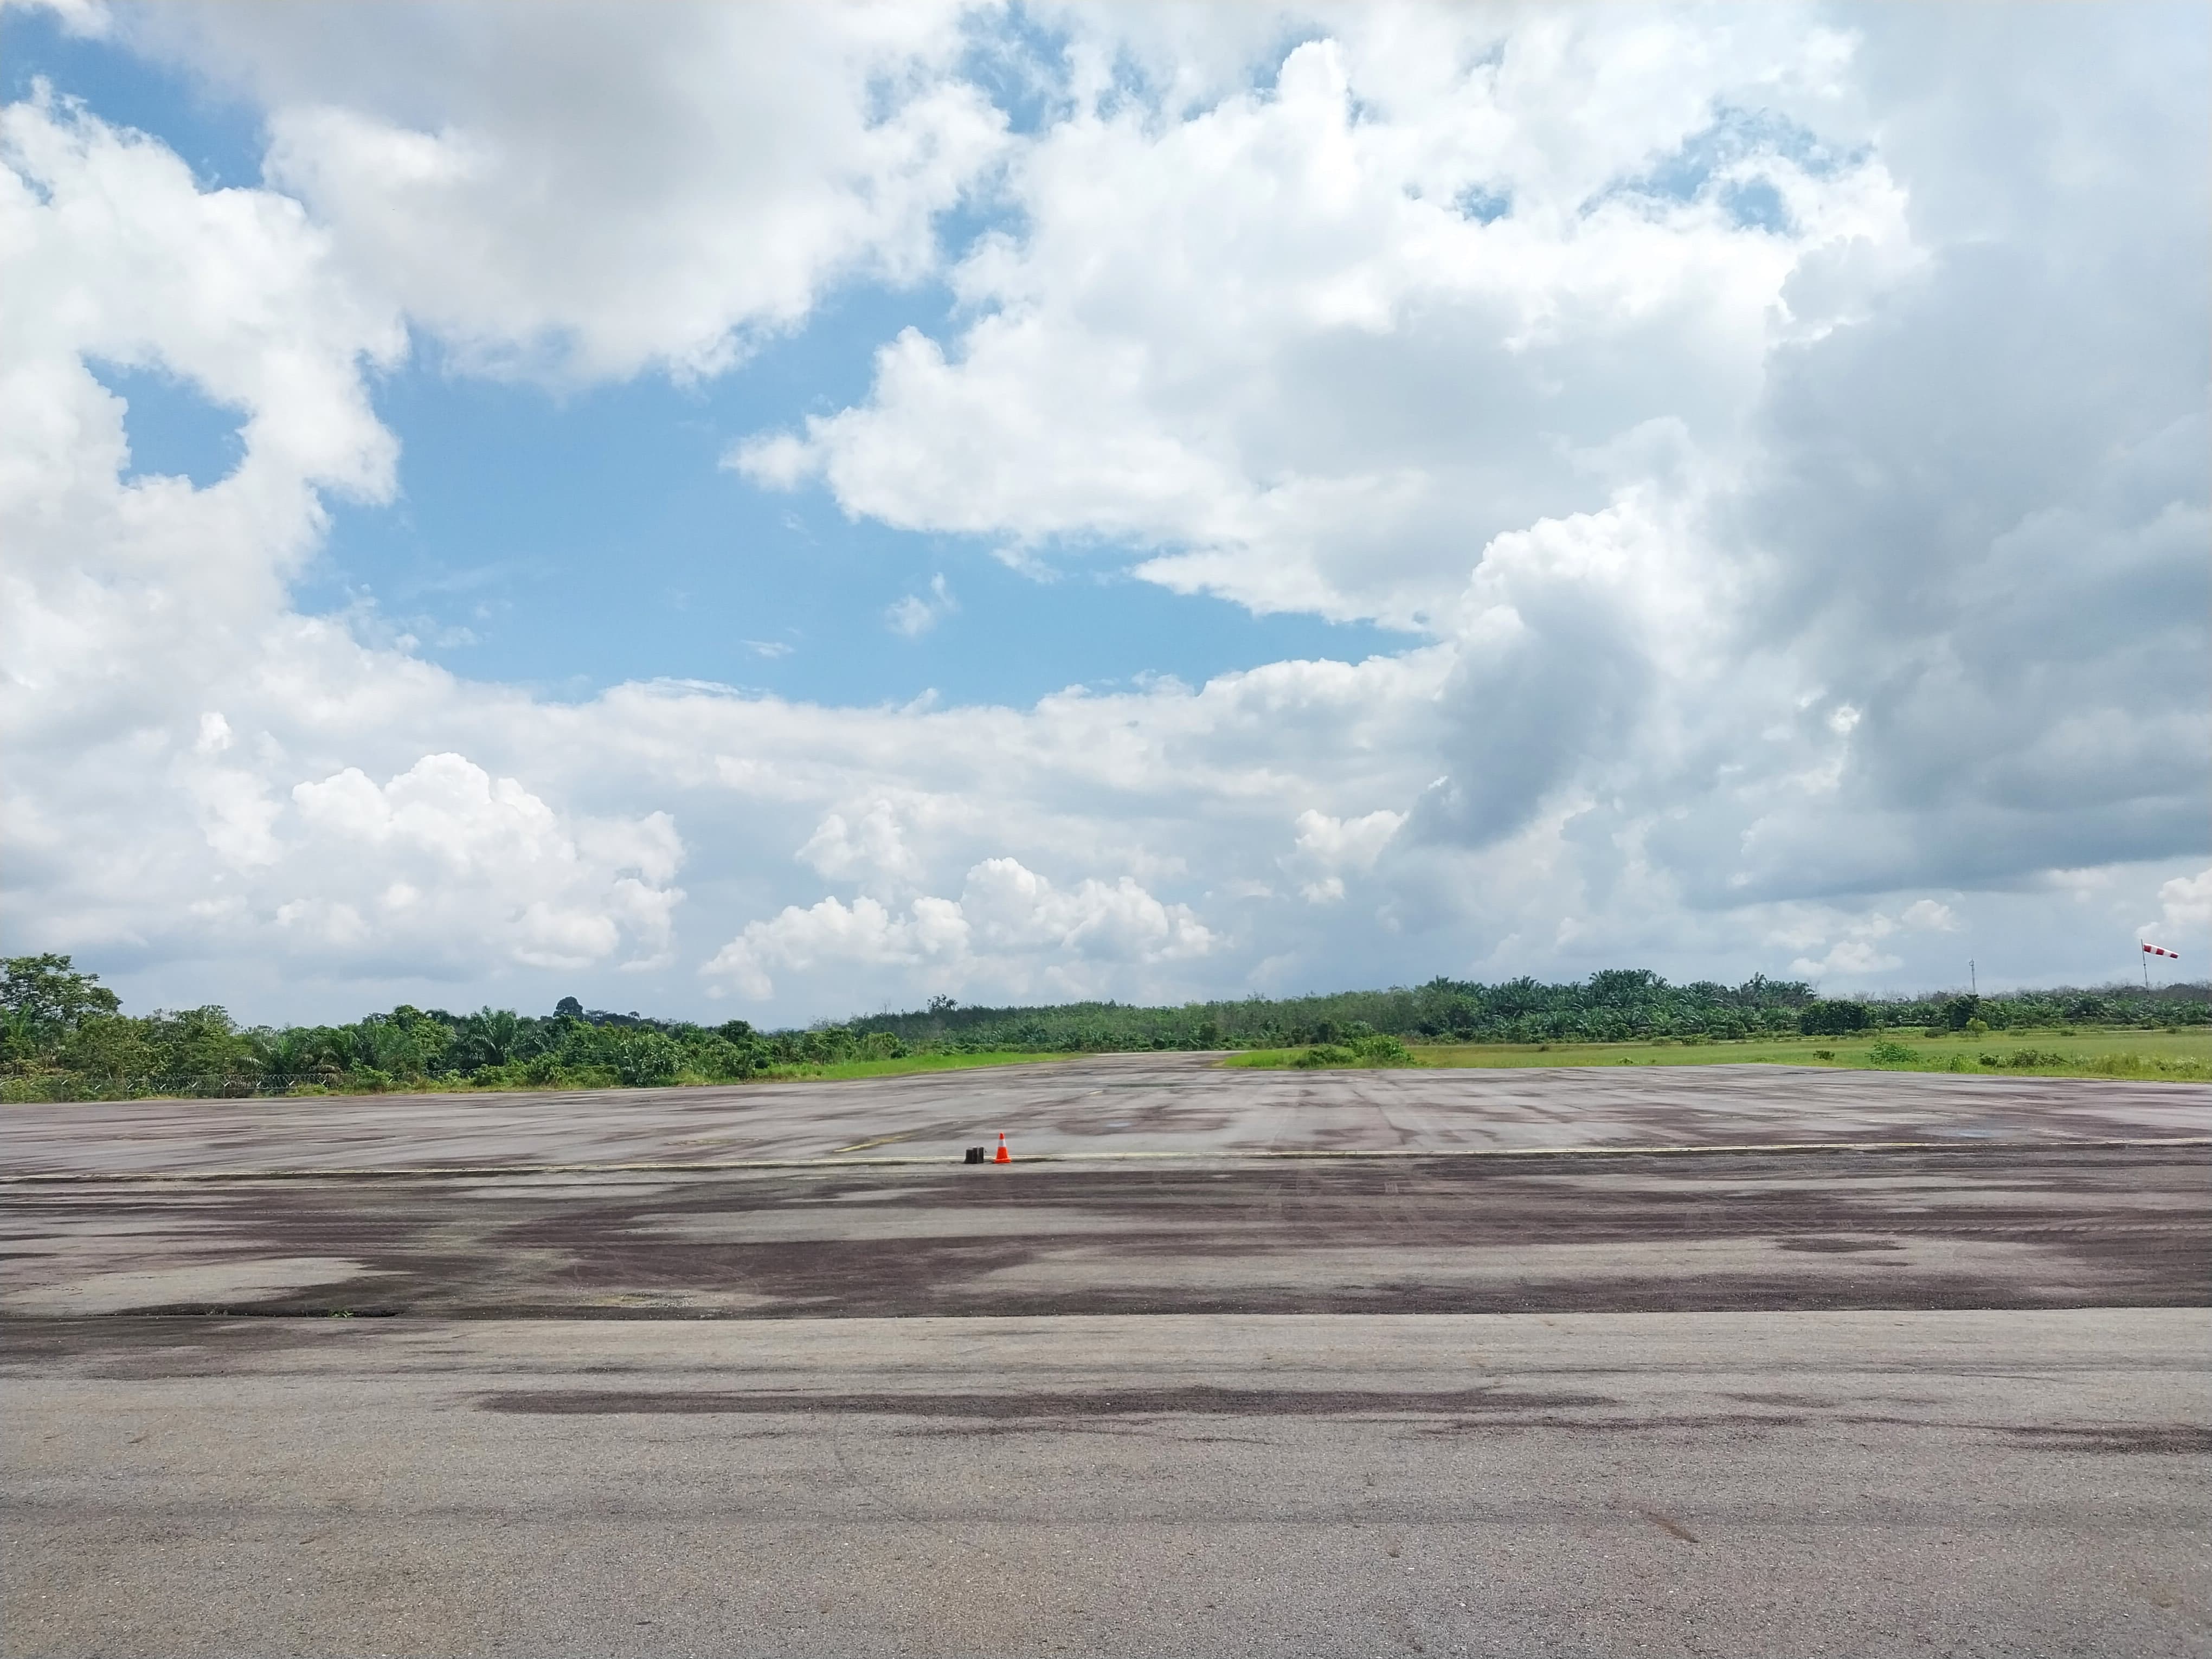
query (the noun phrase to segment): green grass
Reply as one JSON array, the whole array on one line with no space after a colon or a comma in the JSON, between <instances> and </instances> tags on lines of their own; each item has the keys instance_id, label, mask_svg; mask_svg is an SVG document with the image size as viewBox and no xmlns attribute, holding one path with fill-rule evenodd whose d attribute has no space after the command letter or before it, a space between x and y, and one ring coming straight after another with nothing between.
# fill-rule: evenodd
<instances>
[{"instance_id":1,"label":"green grass","mask_svg":"<svg viewBox=\"0 0 2212 1659\"><path fill-rule=\"evenodd\" d=\"M753 1080L759 1081L822 1079L838 1080L957 1070L1024 1063L1040 1063L1073 1058L1071 1054L1018 1051L988 1051L974 1053L924 1054L893 1059L862 1060L775 1067Z\"/></svg>"},{"instance_id":2,"label":"green grass","mask_svg":"<svg viewBox=\"0 0 2212 1659\"><path fill-rule=\"evenodd\" d=\"M983 1051L972 1053L931 1053L890 1058L777 1065L744 1080L745 1085L801 1080L842 1080L1055 1060L1073 1057L1067 1054L1018 1051ZM542 1085L508 1081L487 1086L462 1079L439 1079L422 1084L401 1085L408 1091L428 1091L478 1093L541 1091L545 1089L606 1088L622 1086L611 1074L602 1079L579 1079ZM730 1080L684 1072L663 1086L738 1086Z\"/></svg>"},{"instance_id":3,"label":"green grass","mask_svg":"<svg viewBox=\"0 0 2212 1659\"><path fill-rule=\"evenodd\" d=\"M1760 1064L2007 1075L2100 1077L2212 1081L2212 1028L2184 1030L2006 1030L1971 1036L1948 1033L1931 1038L1914 1030L1829 1037L1784 1037L1713 1042L1660 1040L1616 1043L1508 1044L1414 1044L1410 1051L1417 1067L1495 1067ZM1290 1068L1305 1049L1250 1050L1222 1062L1230 1066ZM1877 1042L1890 1045L1876 1054Z\"/></svg>"},{"instance_id":4,"label":"green grass","mask_svg":"<svg viewBox=\"0 0 2212 1659\"><path fill-rule=\"evenodd\" d=\"M375 1094L451 1094L530 1093L623 1087L611 1070L595 1068L581 1074L565 1074L539 1084L504 1077L489 1082L458 1076L394 1080L380 1089L350 1085L342 1078L331 1083L301 1083L268 1097L245 1086L234 1094L173 1095L155 1091L78 1089L79 1080L61 1073L0 1079L0 1104L113 1099L351 1097ZM1057 1060L1075 1057L1068 1054L1018 1051L988 1051L972 1053L933 1053L903 1057L776 1066L739 1082L683 1073L663 1086L749 1086L754 1084L802 1080L842 1080Z\"/></svg>"}]
</instances>

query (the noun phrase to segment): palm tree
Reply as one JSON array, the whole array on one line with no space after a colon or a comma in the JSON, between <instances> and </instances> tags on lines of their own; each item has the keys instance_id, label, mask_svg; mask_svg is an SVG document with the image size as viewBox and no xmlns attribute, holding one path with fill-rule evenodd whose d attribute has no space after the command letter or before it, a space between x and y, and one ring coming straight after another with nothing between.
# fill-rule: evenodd
<instances>
[{"instance_id":1,"label":"palm tree","mask_svg":"<svg viewBox=\"0 0 2212 1659\"><path fill-rule=\"evenodd\" d=\"M495 1010L487 1006L462 1021L454 1045L453 1057L463 1071L471 1072L486 1066L501 1066L519 1056L526 1032L523 1020L512 1010Z\"/></svg>"}]
</instances>

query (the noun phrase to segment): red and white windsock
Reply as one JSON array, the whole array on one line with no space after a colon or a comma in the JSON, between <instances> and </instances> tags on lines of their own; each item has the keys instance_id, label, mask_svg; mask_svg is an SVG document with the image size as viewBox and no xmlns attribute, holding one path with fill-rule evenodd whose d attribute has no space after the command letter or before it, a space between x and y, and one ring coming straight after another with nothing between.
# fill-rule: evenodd
<instances>
[{"instance_id":1,"label":"red and white windsock","mask_svg":"<svg viewBox=\"0 0 2212 1659\"><path fill-rule=\"evenodd\" d=\"M2179 960L2180 953L2147 943L2142 945L2142 951L2147 955Z\"/></svg>"}]
</instances>

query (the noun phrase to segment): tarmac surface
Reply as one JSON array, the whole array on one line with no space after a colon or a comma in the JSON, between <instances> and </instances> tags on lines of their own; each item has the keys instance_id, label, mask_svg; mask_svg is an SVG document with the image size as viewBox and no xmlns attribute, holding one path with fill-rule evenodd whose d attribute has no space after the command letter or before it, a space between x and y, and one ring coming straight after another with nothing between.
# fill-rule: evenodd
<instances>
[{"instance_id":1,"label":"tarmac surface","mask_svg":"<svg viewBox=\"0 0 2212 1659\"><path fill-rule=\"evenodd\" d=\"M7 1107L0 1152L0 1650L9 1653L2212 1653L2212 1089L1739 1067L1382 1073L1224 1073L1183 1056L1135 1056L844 1084L609 1093ZM1018 1161L980 1169L955 1160L1005 1129Z\"/></svg>"},{"instance_id":2,"label":"tarmac surface","mask_svg":"<svg viewBox=\"0 0 2212 1659\"><path fill-rule=\"evenodd\" d=\"M2053 1139L2203 1135L2212 1130L2212 1086L1762 1066L1291 1072L1221 1068L1208 1055L1120 1055L842 1082L547 1093L439 1094L5 1106L5 1172L155 1174L637 1163L712 1164L836 1157L949 1158L1003 1132L1019 1157L1150 1157L1285 1152L1432 1152L1855 1139Z\"/></svg>"}]
</instances>

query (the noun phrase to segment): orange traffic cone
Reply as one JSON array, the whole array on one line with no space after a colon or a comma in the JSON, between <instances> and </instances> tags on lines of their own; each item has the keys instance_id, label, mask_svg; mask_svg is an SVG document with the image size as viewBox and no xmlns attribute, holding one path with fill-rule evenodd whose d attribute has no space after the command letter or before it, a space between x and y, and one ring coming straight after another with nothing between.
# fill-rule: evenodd
<instances>
[{"instance_id":1,"label":"orange traffic cone","mask_svg":"<svg viewBox=\"0 0 2212 1659\"><path fill-rule=\"evenodd\" d=\"M1001 1133L999 1137L999 1145L994 1159L994 1163L1005 1164L1012 1161L1011 1154L1006 1145L1005 1134Z\"/></svg>"}]
</instances>

